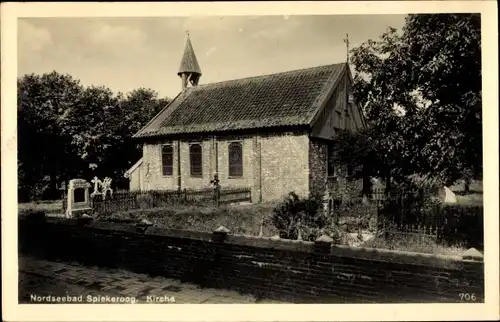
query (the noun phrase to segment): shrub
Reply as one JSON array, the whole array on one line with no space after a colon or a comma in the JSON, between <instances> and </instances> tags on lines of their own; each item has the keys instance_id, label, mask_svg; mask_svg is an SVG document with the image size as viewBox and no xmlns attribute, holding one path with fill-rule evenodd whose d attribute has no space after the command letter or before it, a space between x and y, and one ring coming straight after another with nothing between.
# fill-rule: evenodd
<instances>
[{"instance_id":1,"label":"shrub","mask_svg":"<svg viewBox=\"0 0 500 322\"><path fill-rule=\"evenodd\" d=\"M296 193L290 192L283 202L274 208L271 222L278 231L281 238L292 239L298 239L300 230L301 237L306 240L314 240L321 233L326 232L325 229L332 224L330 219L320 208L324 202L317 196L313 196L309 198L299 198Z\"/></svg>"},{"instance_id":2,"label":"shrub","mask_svg":"<svg viewBox=\"0 0 500 322\"><path fill-rule=\"evenodd\" d=\"M140 194L136 197L138 208L153 208L153 202L154 200L152 195L148 194Z\"/></svg>"},{"instance_id":3,"label":"shrub","mask_svg":"<svg viewBox=\"0 0 500 322\"><path fill-rule=\"evenodd\" d=\"M387 230L401 230L401 226L425 227L434 231L437 236L437 241L441 244L453 245L458 244L462 244L468 247L482 248L484 235L483 226L483 205L448 204L442 203L432 198L426 198L422 199L416 198L406 198L400 200L396 199L388 201L382 210L382 219Z\"/></svg>"},{"instance_id":4,"label":"shrub","mask_svg":"<svg viewBox=\"0 0 500 322\"><path fill-rule=\"evenodd\" d=\"M470 206L472 205L452 204L443 204L438 210L439 220L437 226L441 228L438 236L441 243L453 244L462 243L468 247L483 248L484 238L483 220L484 220L483 205Z\"/></svg>"},{"instance_id":5,"label":"shrub","mask_svg":"<svg viewBox=\"0 0 500 322\"><path fill-rule=\"evenodd\" d=\"M46 215L44 211L36 210L27 210L20 214L19 218L24 218L30 223L37 225L41 223L45 222L46 216L45 218Z\"/></svg>"}]
</instances>

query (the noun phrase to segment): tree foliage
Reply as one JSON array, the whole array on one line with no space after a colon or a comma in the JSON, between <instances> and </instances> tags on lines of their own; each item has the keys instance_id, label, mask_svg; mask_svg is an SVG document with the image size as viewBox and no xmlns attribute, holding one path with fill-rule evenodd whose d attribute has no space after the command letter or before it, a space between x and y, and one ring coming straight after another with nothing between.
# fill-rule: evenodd
<instances>
[{"instance_id":1,"label":"tree foliage","mask_svg":"<svg viewBox=\"0 0 500 322\"><path fill-rule=\"evenodd\" d=\"M139 88L125 95L121 93L114 94L110 89L102 86L83 87L78 80L68 75L53 72L41 75L26 75L18 79L18 139L19 197L23 199L38 197L52 197L48 195L43 195L45 191L52 195L60 196L55 187L63 181L77 177L90 178L94 176L109 176L119 181L127 169L141 157L141 150L131 137L170 101L166 98L159 98L157 93L151 89Z\"/></svg>"},{"instance_id":2,"label":"tree foliage","mask_svg":"<svg viewBox=\"0 0 500 322\"><path fill-rule=\"evenodd\" d=\"M336 162L356 159L370 167L370 174L400 180L412 174L435 176L447 185L458 179L482 175L481 89L481 65L480 14L425 14L420 15L409 15L402 30L391 28L376 41L370 40L352 50L352 61L355 71L353 92L368 121L368 130L353 135L341 134L336 141L337 148Z\"/></svg>"}]
</instances>

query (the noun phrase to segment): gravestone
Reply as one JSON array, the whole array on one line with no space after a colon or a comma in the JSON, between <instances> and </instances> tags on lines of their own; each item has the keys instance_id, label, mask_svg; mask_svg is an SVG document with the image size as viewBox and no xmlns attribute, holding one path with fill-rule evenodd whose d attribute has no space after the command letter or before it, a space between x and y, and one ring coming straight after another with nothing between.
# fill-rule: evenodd
<instances>
[{"instance_id":1,"label":"gravestone","mask_svg":"<svg viewBox=\"0 0 500 322\"><path fill-rule=\"evenodd\" d=\"M76 214L81 213L92 211L90 201L89 192L90 184L86 180L82 179L73 179L69 182L67 198L66 217L71 218L75 216Z\"/></svg>"},{"instance_id":2,"label":"gravestone","mask_svg":"<svg viewBox=\"0 0 500 322\"><path fill-rule=\"evenodd\" d=\"M456 196L451 189L445 186L438 189L438 196L441 201L445 203L456 203L457 201Z\"/></svg>"},{"instance_id":3,"label":"gravestone","mask_svg":"<svg viewBox=\"0 0 500 322\"><path fill-rule=\"evenodd\" d=\"M114 196L113 195L113 189L111 189L112 178L106 177L102 180L98 179L98 177L94 177L91 181L94 185L94 190L90 196L92 198L99 195L102 196L102 199L105 200L109 192L110 197ZM100 186L100 190L99 192L99 188Z\"/></svg>"}]
</instances>

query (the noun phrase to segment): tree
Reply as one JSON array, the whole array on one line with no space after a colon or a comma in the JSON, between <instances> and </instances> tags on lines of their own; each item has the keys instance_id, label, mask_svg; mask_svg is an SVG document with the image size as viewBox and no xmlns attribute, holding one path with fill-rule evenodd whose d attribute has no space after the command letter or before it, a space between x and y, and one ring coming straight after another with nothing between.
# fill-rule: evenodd
<instances>
[{"instance_id":1,"label":"tree","mask_svg":"<svg viewBox=\"0 0 500 322\"><path fill-rule=\"evenodd\" d=\"M59 193L54 190L62 173L72 174L74 170L78 168L78 163L70 144L72 138L61 131L68 116L68 111L79 102L83 89L79 82L70 76L53 72L42 75L26 75L18 80L18 158L20 198L24 199L33 197L33 194L41 196L43 190L51 191L52 198Z\"/></svg>"},{"instance_id":2,"label":"tree","mask_svg":"<svg viewBox=\"0 0 500 322\"><path fill-rule=\"evenodd\" d=\"M103 86L82 87L78 81L68 75L54 72L42 75L26 75L18 79L18 172L20 201L32 198L47 197L46 191L51 192L53 198L58 198L61 194L56 188L58 183L77 177L85 178L109 176L113 178L115 183L121 179L125 171L141 157L141 148L130 138L171 100L164 98L158 98L158 94L153 90L140 88L126 95L119 93L115 95L110 89Z\"/></svg>"},{"instance_id":3,"label":"tree","mask_svg":"<svg viewBox=\"0 0 500 322\"><path fill-rule=\"evenodd\" d=\"M353 91L368 120L369 129L364 133L365 150L353 149L362 152L363 158L372 160L372 174L402 180L412 174L429 175L440 178L443 183L448 184L467 176L480 176L482 172L481 92L480 16L476 14L426 14L407 16L405 25L401 31L391 28L376 41L370 40L352 50L352 61L355 71Z\"/></svg>"}]
</instances>

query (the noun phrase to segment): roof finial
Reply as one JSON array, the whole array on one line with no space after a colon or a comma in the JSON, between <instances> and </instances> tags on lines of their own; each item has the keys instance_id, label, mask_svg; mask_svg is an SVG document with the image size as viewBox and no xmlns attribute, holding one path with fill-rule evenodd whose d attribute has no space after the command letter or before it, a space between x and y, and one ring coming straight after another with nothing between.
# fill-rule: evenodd
<instances>
[{"instance_id":1,"label":"roof finial","mask_svg":"<svg viewBox=\"0 0 500 322\"><path fill-rule=\"evenodd\" d=\"M346 45L346 49L347 63L349 63L349 42L348 33L346 33L346 39L345 37L344 42Z\"/></svg>"},{"instance_id":2,"label":"roof finial","mask_svg":"<svg viewBox=\"0 0 500 322\"><path fill-rule=\"evenodd\" d=\"M188 29L185 31L188 37L190 36L190 31Z\"/></svg>"}]
</instances>

